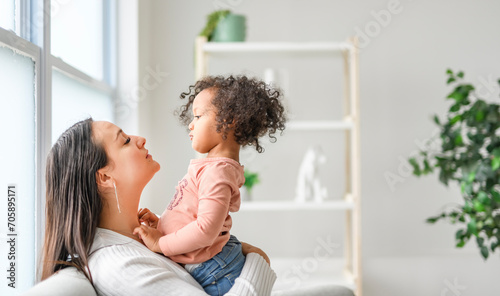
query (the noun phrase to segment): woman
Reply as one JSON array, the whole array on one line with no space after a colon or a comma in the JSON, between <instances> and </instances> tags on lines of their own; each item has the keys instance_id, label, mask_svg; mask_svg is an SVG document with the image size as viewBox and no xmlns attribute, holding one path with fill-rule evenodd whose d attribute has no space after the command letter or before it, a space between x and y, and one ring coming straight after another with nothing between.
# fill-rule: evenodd
<instances>
[{"instance_id":1,"label":"woman","mask_svg":"<svg viewBox=\"0 0 500 296\"><path fill-rule=\"evenodd\" d=\"M134 233L134 229L139 225L137 213L141 192L160 167L145 147L145 138L127 135L120 128L109 122L94 122L91 118L77 123L62 134L49 153L47 160L46 226L43 258L42 279L45 279L57 271L68 266L74 266L86 275L99 295L206 295L202 288L182 267L165 257L150 251ZM259 249L243 243L243 250L246 255L246 262L241 274L227 295L269 295L276 277L274 272L270 269L267 256Z\"/></svg>"}]
</instances>

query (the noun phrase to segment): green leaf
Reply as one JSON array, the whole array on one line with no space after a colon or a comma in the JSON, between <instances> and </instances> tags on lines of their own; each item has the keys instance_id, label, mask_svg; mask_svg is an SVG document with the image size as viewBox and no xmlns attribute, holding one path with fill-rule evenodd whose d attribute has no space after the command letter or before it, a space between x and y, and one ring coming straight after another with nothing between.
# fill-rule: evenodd
<instances>
[{"instance_id":1,"label":"green leaf","mask_svg":"<svg viewBox=\"0 0 500 296\"><path fill-rule=\"evenodd\" d=\"M447 80L447 84L449 84L456 81L457 80L453 77L451 77Z\"/></svg>"},{"instance_id":2,"label":"green leaf","mask_svg":"<svg viewBox=\"0 0 500 296\"><path fill-rule=\"evenodd\" d=\"M484 243L484 238L480 237L476 237L476 241L478 245L478 247L481 247L479 248L483 247Z\"/></svg>"},{"instance_id":3,"label":"green leaf","mask_svg":"<svg viewBox=\"0 0 500 296\"><path fill-rule=\"evenodd\" d=\"M466 242L464 240L462 240L460 241L456 244L457 249L458 248L462 248L465 244Z\"/></svg>"},{"instance_id":4,"label":"green leaf","mask_svg":"<svg viewBox=\"0 0 500 296\"><path fill-rule=\"evenodd\" d=\"M476 173L477 172L473 171L469 173L468 176L467 181L469 182L473 182L475 178Z\"/></svg>"},{"instance_id":5,"label":"green leaf","mask_svg":"<svg viewBox=\"0 0 500 296\"><path fill-rule=\"evenodd\" d=\"M499 168L500 168L500 157L494 157L492 160L491 164L491 168L494 172L495 171Z\"/></svg>"},{"instance_id":6,"label":"green leaf","mask_svg":"<svg viewBox=\"0 0 500 296\"><path fill-rule=\"evenodd\" d=\"M450 120L450 125L454 125L454 124L462 119L462 116L459 114L455 116Z\"/></svg>"},{"instance_id":7,"label":"green leaf","mask_svg":"<svg viewBox=\"0 0 500 296\"><path fill-rule=\"evenodd\" d=\"M466 193L467 186L470 184L466 182L461 182L461 193L464 194Z\"/></svg>"},{"instance_id":8,"label":"green leaf","mask_svg":"<svg viewBox=\"0 0 500 296\"><path fill-rule=\"evenodd\" d=\"M408 160L411 165L413 168L413 174L416 176L420 176L422 173L419 165L415 158L411 158Z\"/></svg>"},{"instance_id":9,"label":"green leaf","mask_svg":"<svg viewBox=\"0 0 500 296\"><path fill-rule=\"evenodd\" d=\"M470 213L472 209L472 207L471 202L467 200L464 205L463 207L463 211L466 213Z\"/></svg>"},{"instance_id":10,"label":"green leaf","mask_svg":"<svg viewBox=\"0 0 500 296\"><path fill-rule=\"evenodd\" d=\"M488 258L489 254L488 248L484 246L479 250L481 250L481 254L485 260Z\"/></svg>"},{"instance_id":11,"label":"green leaf","mask_svg":"<svg viewBox=\"0 0 500 296\"><path fill-rule=\"evenodd\" d=\"M457 77L462 78L464 77L464 74L461 70L457 75Z\"/></svg>"},{"instance_id":12,"label":"green leaf","mask_svg":"<svg viewBox=\"0 0 500 296\"><path fill-rule=\"evenodd\" d=\"M448 181L450 177L450 176L447 172L447 171L442 168L441 169L441 170L439 174L439 178L440 182L447 186L448 186Z\"/></svg>"},{"instance_id":13,"label":"green leaf","mask_svg":"<svg viewBox=\"0 0 500 296\"><path fill-rule=\"evenodd\" d=\"M207 22L205 26L201 32L200 31L199 36L203 36L207 37L208 42L212 39L213 32L215 29L220 20L224 19L230 12L230 10L220 10L210 13L207 17Z\"/></svg>"},{"instance_id":14,"label":"green leaf","mask_svg":"<svg viewBox=\"0 0 500 296\"><path fill-rule=\"evenodd\" d=\"M484 205L488 205L492 202L491 201L488 197L487 193L483 191L480 191L477 196L477 200L482 204Z\"/></svg>"},{"instance_id":15,"label":"green leaf","mask_svg":"<svg viewBox=\"0 0 500 296\"><path fill-rule=\"evenodd\" d=\"M433 172L433 168L430 165L427 159L424 159L423 164L424 164L424 168L423 173L424 175L429 173Z\"/></svg>"},{"instance_id":16,"label":"green leaf","mask_svg":"<svg viewBox=\"0 0 500 296\"><path fill-rule=\"evenodd\" d=\"M436 123L439 127L440 123L439 119L437 115L436 116L435 114L433 118L435 123Z\"/></svg>"},{"instance_id":17,"label":"green leaf","mask_svg":"<svg viewBox=\"0 0 500 296\"><path fill-rule=\"evenodd\" d=\"M484 120L485 116L485 112L481 110L479 110L475 115L476 121L478 122L482 122Z\"/></svg>"},{"instance_id":18,"label":"green leaf","mask_svg":"<svg viewBox=\"0 0 500 296\"><path fill-rule=\"evenodd\" d=\"M440 214L439 216L431 217L426 220L426 222L432 224L436 222L440 219L445 217L445 213Z\"/></svg>"},{"instance_id":19,"label":"green leaf","mask_svg":"<svg viewBox=\"0 0 500 296\"><path fill-rule=\"evenodd\" d=\"M498 241L493 241L492 240L491 245L490 247L492 252L496 251L495 250L499 245Z\"/></svg>"},{"instance_id":20,"label":"green leaf","mask_svg":"<svg viewBox=\"0 0 500 296\"><path fill-rule=\"evenodd\" d=\"M484 212L485 210L484 206L480 201L476 200L474 200L473 203L474 205L474 209L478 212Z\"/></svg>"},{"instance_id":21,"label":"green leaf","mask_svg":"<svg viewBox=\"0 0 500 296\"><path fill-rule=\"evenodd\" d=\"M498 203L500 203L500 193L494 190L491 190L491 193L494 201Z\"/></svg>"},{"instance_id":22,"label":"green leaf","mask_svg":"<svg viewBox=\"0 0 500 296\"><path fill-rule=\"evenodd\" d=\"M461 229L457 231L455 236L456 238L456 240L461 240L463 237L464 233L464 229Z\"/></svg>"},{"instance_id":23,"label":"green leaf","mask_svg":"<svg viewBox=\"0 0 500 296\"><path fill-rule=\"evenodd\" d=\"M493 150L492 153L495 157L499 157L500 159L500 148L497 148Z\"/></svg>"},{"instance_id":24,"label":"green leaf","mask_svg":"<svg viewBox=\"0 0 500 296\"><path fill-rule=\"evenodd\" d=\"M460 104L457 103L457 104L452 105L449 110L451 112L457 112L460 108Z\"/></svg>"},{"instance_id":25,"label":"green leaf","mask_svg":"<svg viewBox=\"0 0 500 296\"><path fill-rule=\"evenodd\" d=\"M245 181L244 185L250 193L254 185L258 184L260 181L257 173L253 173L246 170L244 172Z\"/></svg>"},{"instance_id":26,"label":"green leaf","mask_svg":"<svg viewBox=\"0 0 500 296\"><path fill-rule=\"evenodd\" d=\"M470 233L475 235L476 236L478 235L477 226L476 227L476 222L475 218L472 218L467 225L468 232L470 232Z\"/></svg>"},{"instance_id":27,"label":"green leaf","mask_svg":"<svg viewBox=\"0 0 500 296\"><path fill-rule=\"evenodd\" d=\"M464 98L463 94L457 91L453 91L455 92L450 93L447 98L449 98L453 99L457 102L459 102L464 99Z\"/></svg>"},{"instance_id":28,"label":"green leaf","mask_svg":"<svg viewBox=\"0 0 500 296\"><path fill-rule=\"evenodd\" d=\"M446 72L446 74L453 75L453 73L451 69L447 69ZM500 84L500 79L499 82Z\"/></svg>"}]
</instances>

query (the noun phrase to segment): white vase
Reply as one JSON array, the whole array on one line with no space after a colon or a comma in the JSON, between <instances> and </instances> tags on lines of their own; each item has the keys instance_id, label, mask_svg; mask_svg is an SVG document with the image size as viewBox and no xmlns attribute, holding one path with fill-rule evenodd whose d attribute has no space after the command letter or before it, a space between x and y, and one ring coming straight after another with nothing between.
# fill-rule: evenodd
<instances>
[{"instance_id":1,"label":"white vase","mask_svg":"<svg viewBox=\"0 0 500 296\"><path fill-rule=\"evenodd\" d=\"M251 199L251 194L244 185L240 189L240 196L242 201L250 201Z\"/></svg>"}]
</instances>

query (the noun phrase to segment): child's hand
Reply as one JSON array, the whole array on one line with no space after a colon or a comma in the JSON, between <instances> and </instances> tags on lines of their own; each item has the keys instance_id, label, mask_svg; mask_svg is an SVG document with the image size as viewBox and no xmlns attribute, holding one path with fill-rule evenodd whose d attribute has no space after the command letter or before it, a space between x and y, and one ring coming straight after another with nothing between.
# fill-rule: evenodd
<instances>
[{"instance_id":1,"label":"child's hand","mask_svg":"<svg viewBox=\"0 0 500 296\"><path fill-rule=\"evenodd\" d=\"M156 215L147 208L141 209L143 208L139 209L138 214L139 221L140 223L145 222L146 224L147 225L154 228L157 228L159 219Z\"/></svg>"},{"instance_id":2,"label":"child's hand","mask_svg":"<svg viewBox=\"0 0 500 296\"><path fill-rule=\"evenodd\" d=\"M135 228L133 234L134 232L134 235L138 234L140 239L141 239L148 248L153 251L158 253L162 253L162 251L159 245L159 239L163 236L161 232L154 228L144 225L139 225L141 226Z\"/></svg>"}]
</instances>

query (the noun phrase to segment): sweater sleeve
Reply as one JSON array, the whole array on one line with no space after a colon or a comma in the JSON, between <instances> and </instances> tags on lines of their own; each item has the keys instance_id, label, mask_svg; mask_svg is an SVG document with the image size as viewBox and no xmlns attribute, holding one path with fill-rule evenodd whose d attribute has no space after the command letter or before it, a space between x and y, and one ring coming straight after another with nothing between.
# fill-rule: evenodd
<instances>
[{"instance_id":1,"label":"sweater sleeve","mask_svg":"<svg viewBox=\"0 0 500 296\"><path fill-rule=\"evenodd\" d=\"M224 294L228 296L239 296L243 295L254 296L266 296L270 295L273 286L277 278L275 273L264 259L263 257L255 253L247 253L245 264L239 277L235 281L235 283L228 293Z\"/></svg>"},{"instance_id":2,"label":"sweater sleeve","mask_svg":"<svg viewBox=\"0 0 500 296\"><path fill-rule=\"evenodd\" d=\"M89 264L93 281L99 295L113 296L124 295L175 295L186 296L191 295L195 296L202 295L206 295L202 288L194 281L187 278L183 279L181 273L175 271L175 269L167 269L157 259L134 252L134 250L118 246L111 246L103 249L97 252ZM185 277L190 277L187 273Z\"/></svg>"},{"instance_id":3,"label":"sweater sleeve","mask_svg":"<svg viewBox=\"0 0 500 296\"><path fill-rule=\"evenodd\" d=\"M207 295L199 285L178 265L170 261L172 268L165 268L165 258L158 259L154 253L147 254L125 246L111 246L100 250L93 255L89 264L93 281L99 295L165 295L190 296ZM231 296L263 296L270 295L276 276L274 272L263 258L254 252L247 255L245 264L240 275L231 289L226 295Z\"/></svg>"},{"instance_id":4,"label":"sweater sleeve","mask_svg":"<svg viewBox=\"0 0 500 296\"><path fill-rule=\"evenodd\" d=\"M199 176L198 197L198 209L196 217L197 219L175 232L162 237L159 242L160 247L164 255L169 256L173 256L186 253L212 245L221 232L225 221L228 215L230 202L235 190L238 190L235 177L236 173L235 169L230 165L223 163L218 163L217 165L208 168Z\"/></svg>"}]
</instances>

